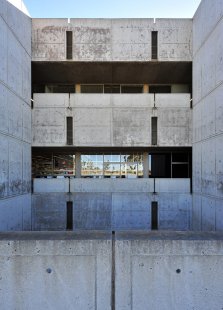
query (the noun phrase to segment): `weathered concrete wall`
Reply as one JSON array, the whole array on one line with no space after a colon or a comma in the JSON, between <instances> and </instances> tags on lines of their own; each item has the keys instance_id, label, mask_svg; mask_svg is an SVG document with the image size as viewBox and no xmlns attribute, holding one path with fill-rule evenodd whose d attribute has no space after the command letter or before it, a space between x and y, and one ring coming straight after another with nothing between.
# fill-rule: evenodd
<instances>
[{"instance_id":1,"label":"weathered concrete wall","mask_svg":"<svg viewBox=\"0 0 223 310\"><path fill-rule=\"evenodd\" d=\"M190 94L157 94L155 97L155 105L156 109L154 109L154 98L153 94L122 94L118 95L102 94L71 94L69 99L69 94L34 94L34 109L32 110L33 128L33 146L66 146L66 116L73 116L73 134L75 146L147 146L151 145L151 116L158 116L158 146L191 146L192 135L191 122L192 116L190 106Z\"/></svg>"},{"instance_id":2,"label":"weathered concrete wall","mask_svg":"<svg viewBox=\"0 0 223 310\"><path fill-rule=\"evenodd\" d=\"M153 194L154 186L154 179L121 180L115 179L71 179L70 184L71 193L69 194L68 179L34 179L34 193L32 196L32 202L33 230L66 230L66 205L67 201L73 201L73 230L95 229L104 230L146 230L151 229L151 201L158 201L158 225L159 229L186 230L190 229L192 198L190 192L190 179L156 179L156 194ZM51 187L51 192L48 191Z\"/></svg>"},{"instance_id":3,"label":"weathered concrete wall","mask_svg":"<svg viewBox=\"0 0 223 310\"><path fill-rule=\"evenodd\" d=\"M176 310L180 309L185 310L191 309L202 310L214 310L221 309L222 305L222 288L223 280L221 274L223 259L223 247L222 236L197 235L172 233L150 234L151 235L137 233L127 233L129 234L117 233L115 248L115 268L116 272L115 301L116 309L133 310L153 309L158 310Z\"/></svg>"},{"instance_id":4,"label":"weathered concrete wall","mask_svg":"<svg viewBox=\"0 0 223 310\"><path fill-rule=\"evenodd\" d=\"M198 230L223 230L222 214L223 196L223 147L223 64L223 5L222 1L217 1L203 0L194 17L193 30L194 59L193 62L193 164L193 188L194 192L193 199L193 229Z\"/></svg>"},{"instance_id":5,"label":"weathered concrete wall","mask_svg":"<svg viewBox=\"0 0 223 310\"><path fill-rule=\"evenodd\" d=\"M44 309L48 310L59 309L71 310L69 309L86 310L94 309L103 310L111 310L111 239L109 235L105 233L99 233L90 235L83 234L82 236L78 234L68 236L55 234L53 237L48 234L43 235L39 234L33 235L32 234L25 234L10 235L0 241L0 266L1 270L0 285L1 310L12 309L31 309L35 310Z\"/></svg>"},{"instance_id":6,"label":"weathered concrete wall","mask_svg":"<svg viewBox=\"0 0 223 310\"><path fill-rule=\"evenodd\" d=\"M73 61L151 61L151 31L158 31L158 60L163 61L192 61L192 19L156 19L155 24L153 19L71 19L69 24L67 19L33 19L32 36L32 59L35 61L61 61L66 60L66 31L73 31Z\"/></svg>"},{"instance_id":7,"label":"weathered concrete wall","mask_svg":"<svg viewBox=\"0 0 223 310\"><path fill-rule=\"evenodd\" d=\"M113 240L110 235L103 232L79 233L36 233L0 234L0 288L1 310L9 309L58 310L62 309L93 310L129 309L138 310L150 309L159 310L186 310L190 309L203 310L217 310L222 308L222 290L223 238L222 234L165 233L138 232L117 233Z\"/></svg>"},{"instance_id":8,"label":"weathered concrete wall","mask_svg":"<svg viewBox=\"0 0 223 310\"><path fill-rule=\"evenodd\" d=\"M0 230L15 230L29 229L31 222L31 199L30 195L31 185L31 117L30 98L31 87L30 83L31 79L31 19L19 10L5 0L0 0L0 7L0 87L0 176L0 207L1 219ZM18 5L22 5L21 0Z\"/></svg>"}]
</instances>

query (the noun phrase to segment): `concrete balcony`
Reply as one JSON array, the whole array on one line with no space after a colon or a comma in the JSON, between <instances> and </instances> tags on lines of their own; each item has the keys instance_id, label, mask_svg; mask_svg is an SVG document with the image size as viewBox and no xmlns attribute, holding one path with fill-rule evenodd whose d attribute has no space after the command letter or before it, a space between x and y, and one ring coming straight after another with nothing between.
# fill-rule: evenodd
<instances>
[{"instance_id":1,"label":"concrete balcony","mask_svg":"<svg viewBox=\"0 0 223 310\"><path fill-rule=\"evenodd\" d=\"M147 147L151 145L151 116L158 117L157 146L191 146L192 141L191 132L191 126L192 118L190 106L190 94L159 94L155 95L151 94L72 94L60 94L42 93L40 94L34 94L34 108L32 112L33 122L33 146L66 146L66 117L73 117L73 145L87 147Z\"/></svg>"}]
</instances>

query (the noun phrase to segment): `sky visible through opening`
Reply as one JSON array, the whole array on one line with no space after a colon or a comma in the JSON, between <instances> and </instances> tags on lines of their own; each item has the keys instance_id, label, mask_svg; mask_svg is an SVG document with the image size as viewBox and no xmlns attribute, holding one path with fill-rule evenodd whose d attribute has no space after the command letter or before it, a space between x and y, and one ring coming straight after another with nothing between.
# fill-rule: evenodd
<instances>
[{"instance_id":1,"label":"sky visible through opening","mask_svg":"<svg viewBox=\"0 0 223 310\"><path fill-rule=\"evenodd\" d=\"M109 0L63 0L65 1L57 0L23 0L32 18L192 18L201 1L202 0Z\"/></svg>"}]
</instances>

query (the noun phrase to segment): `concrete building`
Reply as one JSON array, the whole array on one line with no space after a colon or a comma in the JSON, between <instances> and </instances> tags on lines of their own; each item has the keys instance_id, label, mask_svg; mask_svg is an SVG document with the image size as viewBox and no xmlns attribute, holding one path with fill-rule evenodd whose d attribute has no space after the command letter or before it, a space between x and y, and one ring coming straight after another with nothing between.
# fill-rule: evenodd
<instances>
[{"instance_id":1,"label":"concrete building","mask_svg":"<svg viewBox=\"0 0 223 310\"><path fill-rule=\"evenodd\" d=\"M32 35L31 30L31 19L5 1L1 0L2 38L7 37L3 43L2 56L10 64L14 64L10 79L10 65L8 65L8 80L1 79L1 141L3 151L0 156L1 198L0 202L1 230L94 230L145 230L158 229L181 230L222 230L221 210L223 206L222 185L222 91L222 1L203 0L193 19L32 19ZM32 99L30 103L31 72L30 47L32 39ZM11 93L22 100L21 106L9 98ZM32 147L32 195L30 194L31 166L31 143ZM17 45L13 44L8 32L14 34ZM4 95L4 88L9 93L7 101ZM26 33L24 44L20 34ZM212 18L207 17L207 12L212 13ZM8 16L4 17L6 6ZM15 13L10 16L10 8ZM205 18L209 20L203 27ZM32 112L32 131L30 118ZM20 199L27 199L19 204Z\"/></svg>"}]
</instances>

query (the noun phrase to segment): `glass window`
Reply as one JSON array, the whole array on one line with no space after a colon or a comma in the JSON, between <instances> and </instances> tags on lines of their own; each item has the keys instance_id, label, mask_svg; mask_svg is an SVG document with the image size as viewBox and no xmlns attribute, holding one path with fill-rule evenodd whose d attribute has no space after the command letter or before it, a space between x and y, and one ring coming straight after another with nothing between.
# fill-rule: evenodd
<instances>
[{"instance_id":1,"label":"glass window","mask_svg":"<svg viewBox=\"0 0 223 310\"><path fill-rule=\"evenodd\" d=\"M120 155L118 154L111 154L109 155L104 155L104 161L107 162L120 162Z\"/></svg>"},{"instance_id":2,"label":"glass window","mask_svg":"<svg viewBox=\"0 0 223 310\"><path fill-rule=\"evenodd\" d=\"M97 154L87 155L83 154L81 157L82 169L82 177L90 177L99 176L107 178L120 178L118 177L127 178L134 178L143 176L143 169L142 154L136 154L130 154L126 155L122 154Z\"/></svg>"},{"instance_id":3,"label":"glass window","mask_svg":"<svg viewBox=\"0 0 223 310\"><path fill-rule=\"evenodd\" d=\"M118 177L119 179L120 175L120 163L113 163L105 162L104 165L104 176L107 177L116 177L114 178Z\"/></svg>"},{"instance_id":4,"label":"glass window","mask_svg":"<svg viewBox=\"0 0 223 310\"><path fill-rule=\"evenodd\" d=\"M69 174L74 175L75 173L75 156L73 155L54 155L53 158L53 164L54 162L53 170L53 174L58 175L64 175Z\"/></svg>"},{"instance_id":5,"label":"glass window","mask_svg":"<svg viewBox=\"0 0 223 310\"><path fill-rule=\"evenodd\" d=\"M103 174L103 155L93 154L95 155L81 155L81 175L84 177L93 177L102 176Z\"/></svg>"},{"instance_id":6,"label":"glass window","mask_svg":"<svg viewBox=\"0 0 223 310\"><path fill-rule=\"evenodd\" d=\"M32 167L33 177L40 177L53 176L64 175L62 176L71 175L75 175L75 155L59 154L55 154L50 153L52 154L33 154L32 161Z\"/></svg>"}]
</instances>

